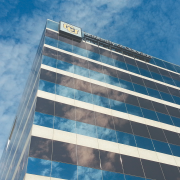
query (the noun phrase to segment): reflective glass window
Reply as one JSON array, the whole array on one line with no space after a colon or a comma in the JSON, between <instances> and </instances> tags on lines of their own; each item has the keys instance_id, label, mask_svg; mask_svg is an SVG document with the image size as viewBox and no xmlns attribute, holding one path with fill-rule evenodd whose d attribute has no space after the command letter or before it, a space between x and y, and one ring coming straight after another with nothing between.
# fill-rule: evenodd
<instances>
[{"instance_id":1,"label":"reflective glass window","mask_svg":"<svg viewBox=\"0 0 180 180\"><path fill-rule=\"evenodd\" d=\"M102 171L100 170L86 167L78 166L78 180L87 180L85 179L90 180L102 180Z\"/></svg>"},{"instance_id":2,"label":"reflective glass window","mask_svg":"<svg viewBox=\"0 0 180 180\"><path fill-rule=\"evenodd\" d=\"M173 96L173 98L175 102L175 103L180 105L180 98L176 96Z\"/></svg>"},{"instance_id":3,"label":"reflective glass window","mask_svg":"<svg viewBox=\"0 0 180 180\"><path fill-rule=\"evenodd\" d=\"M122 88L134 91L134 88L132 83L121 79L119 79L120 83L120 87L122 87Z\"/></svg>"},{"instance_id":4,"label":"reflective glass window","mask_svg":"<svg viewBox=\"0 0 180 180\"><path fill-rule=\"evenodd\" d=\"M54 72L43 69L41 69L40 78L42 80L49 81L47 82L55 83L56 81L56 73Z\"/></svg>"},{"instance_id":5,"label":"reflective glass window","mask_svg":"<svg viewBox=\"0 0 180 180\"><path fill-rule=\"evenodd\" d=\"M167 69L171 70L176 72L176 71L173 64L169 63L165 61L162 62L165 64L165 65Z\"/></svg>"},{"instance_id":6,"label":"reflective glass window","mask_svg":"<svg viewBox=\"0 0 180 180\"><path fill-rule=\"evenodd\" d=\"M115 60L115 66L122 69L127 70L127 67L125 63L120 61Z\"/></svg>"},{"instance_id":7,"label":"reflective glass window","mask_svg":"<svg viewBox=\"0 0 180 180\"><path fill-rule=\"evenodd\" d=\"M134 88L136 92L141 93L147 95L148 95L148 93L145 87L137 84L133 84Z\"/></svg>"},{"instance_id":8,"label":"reflective glass window","mask_svg":"<svg viewBox=\"0 0 180 180\"><path fill-rule=\"evenodd\" d=\"M172 154L170 149L168 143L165 143L160 141L152 140L156 151L159 152L167 154L171 154L170 155Z\"/></svg>"},{"instance_id":9,"label":"reflective glass window","mask_svg":"<svg viewBox=\"0 0 180 180\"><path fill-rule=\"evenodd\" d=\"M154 151L154 149L151 139L139 136L136 136L135 134L136 144L137 142L137 147L139 147L145 149L151 150Z\"/></svg>"},{"instance_id":10,"label":"reflective glass window","mask_svg":"<svg viewBox=\"0 0 180 180\"><path fill-rule=\"evenodd\" d=\"M168 101L174 103L174 101L171 95L163 92L160 92L161 96L163 100Z\"/></svg>"},{"instance_id":11,"label":"reflective glass window","mask_svg":"<svg viewBox=\"0 0 180 180\"><path fill-rule=\"evenodd\" d=\"M77 134L85 135L86 136L95 137L96 139L97 135L96 130L96 126L80 122L77 121L76 124L76 128Z\"/></svg>"},{"instance_id":12,"label":"reflective glass window","mask_svg":"<svg viewBox=\"0 0 180 180\"><path fill-rule=\"evenodd\" d=\"M167 84L175 85L174 81L172 81L174 80L170 78L165 76L162 76L164 80L164 82L169 83Z\"/></svg>"},{"instance_id":13,"label":"reflective glass window","mask_svg":"<svg viewBox=\"0 0 180 180\"><path fill-rule=\"evenodd\" d=\"M87 51L85 49L77 47L78 46L73 46L73 53L86 57L87 57Z\"/></svg>"},{"instance_id":14,"label":"reflective glass window","mask_svg":"<svg viewBox=\"0 0 180 180\"><path fill-rule=\"evenodd\" d=\"M55 91L55 84L47 81L41 80L39 82L39 88L37 89L51 93L53 93L54 95Z\"/></svg>"},{"instance_id":15,"label":"reflective glass window","mask_svg":"<svg viewBox=\"0 0 180 180\"><path fill-rule=\"evenodd\" d=\"M69 52L72 52L72 45L61 41L58 41L58 48L62 49Z\"/></svg>"},{"instance_id":16,"label":"reflective glass window","mask_svg":"<svg viewBox=\"0 0 180 180\"><path fill-rule=\"evenodd\" d=\"M95 53L87 50L87 57L94 60L102 62L101 61L100 54Z\"/></svg>"},{"instance_id":17,"label":"reflective glass window","mask_svg":"<svg viewBox=\"0 0 180 180\"><path fill-rule=\"evenodd\" d=\"M104 77L104 74L100 73L95 71L89 70L90 76L90 78L96 80L101 81L106 83L106 81Z\"/></svg>"},{"instance_id":18,"label":"reflective glass window","mask_svg":"<svg viewBox=\"0 0 180 180\"><path fill-rule=\"evenodd\" d=\"M124 175L119 173L112 172L108 171L102 171L103 175L103 180L111 180L109 179L118 180L124 180Z\"/></svg>"},{"instance_id":19,"label":"reflective glass window","mask_svg":"<svg viewBox=\"0 0 180 180\"><path fill-rule=\"evenodd\" d=\"M121 87L120 82L119 84L119 79L111 76L105 75L104 76L107 83L115 86Z\"/></svg>"},{"instance_id":20,"label":"reflective glass window","mask_svg":"<svg viewBox=\"0 0 180 180\"><path fill-rule=\"evenodd\" d=\"M154 59L150 59L150 63L156 65L155 60Z\"/></svg>"},{"instance_id":21,"label":"reflective glass window","mask_svg":"<svg viewBox=\"0 0 180 180\"><path fill-rule=\"evenodd\" d=\"M154 60L156 64L156 65L161 67L166 68L165 64L164 66L164 61L157 59L154 58Z\"/></svg>"},{"instance_id":22,"label":"reflective glass window","mask_svg":"<svg viewBox=\"0 0 180 180\"><path fill-rule=\"evenodd\" d=\"M143 115L140 107L135 106L128 104L126 104L127 109L128 113L134 115L138 116L143 117Z\"/></svg>"},{"instance_id":23,"label":"reflective glass window","mask_svg":"<svg viewBox=\"0 0 180 180\"><path fill-rule=\"evenodd\" d=\"M152 76L150 72L144 69L139 68L140 74L146 77L152 78Z\"/></svg>"},{"instance_id":24,"label":"reflective glass window","mask_svg":"<svg viewBox=\"0 0 180 180\"><path fill-rule=\"evenodd\" d=\"M58 60L57 63L57 68L59 69L73 73L74 71L74 65L69 63Z\"/></svg>"},{"instance_id":25,"label":"reflective glass window","mask_svg":"<svg viewBox=\"0 0 180 180\"><path fill-rule=\"evenodd\" d=\"M134 140L134 135L122 132L118 131L116 131L116 132L118 143L129 145L134 146L136 146L135 139Z\"/></svg>"},{"instance_id":26,"label":"reflective glass window","mask_svg":"<svg viewBox=\"0 0 180 180\"><path fill-rule=\"evenodd\" d=\"M52 168L51 177L62 179L73 180L77 180L77 167L78 166L69 164L58 162L52 162Z\"/></svg>"},{"instance_id":27,"label":"reflective glass window","mask_svg":"<svg viewBox=\"0 0 180 180\"><path fill-rule=\"evenodd\" d=\"M42 113L36 112L35 113L34 120L33 124L34 124L47 127L52 128L53 128L53 120L54 116Z\"/></svg>"},{"instance_id":28,"label":"reflective glass window","mask_svg":"<svg viewBox=\"0 0 180 180\"><path fill-rule=\"evenodd\" d=\"M114 130L101 127L97 126L97 130L98 138L101 139L109 141L117 142L116 135Z\"/></svg>"},{"instance_id":29,"label":"reflective glass window","mask_svg":"<svg viewBox=\"0 0 180 180\"><path fill-rule=\"evenodd\" d=\"M180 146L175 145L171 144L169 144L171 149L174 156L176 156L180 157Z\"/></svg>"},{"instance_id":30,"label":"reflective glass window","mask_svg":"<svg viewBox=\"0 0 180 180\"><path fill-rule=\"evenodd\" d=\"M32 174L44 176L50 176L51 170L51 161L42 159L35 158L29 157L28 160L27 173Z\"/></svg>"},{"instance_id":31,"label":"reflective glass window","mask_svg":"<svg viewBox=\"0 0 180 180\"><path fill-rule=\"evenodd\" d=\"M180 66L174 65L174 67L179 74L180 72Z\"/></svg>"},{"instance_id":32,"label":"reflective glass window","mask_svg":"<svg viewBox=\"0 0 180 180\"><path fill-rule=\"evenodd\" d=\"M127 112L126 108L125 103L119 101L111 100L110 98L110 101L111 109L116 110L122 112Z\"/></svg>"},{"instance_id":33,"label":"reflective glass window","mask_svg":"<svg viewBox=\"0 0 180 180\"><path fill-rule=\"evenodd\" d=\"M93 104L104 107L109 108L110 108L109 99L101 96L95 95L93 93Z\"/></svg>"},{"instance_id":34,"label":"reflective glass window","mask_svg":"<svg viewBox=\"0 0 180 180\"><path fill-rule=\"evenodd\" d=\"M165 81L163 80L161 75L157 74L158 73L151 72L153 79L163 82Z\"/></svg>"},{"instance_id":35,"label":"reflective glass window","mask_svg":"<svg viewBox=\"0 0 180 180\"><path fill-rule=\"evenodd\" d=\"M180 87L180 81L176 80L174 80L175 83L177 87Z\"/></svg>"},{"instance_id":36,"label":"reflective glass window","mask_svg":"<svg viewBox=\"0 0 180 180\"><path fill-rule=\"evenodd\" d=\"M90 78L89 77L89 70L85 68L78 66L74 65L74 73L82 76Z\"/></svg>"},{"instance_id":37,"label":"reflective glass window","mask_svg":"<svg viewBox=\"0 0 180 180\"><path fill-rule=\"evenodd\" d=\"M126 175L125 175L126 180L147 180L144 178L134 176Z\"/></svg>"},{"instance_id":38,"label":"reflective glass window","mask_svg":"<svg viewBox=\"0 0 180 180\"><path fill-rule=\"evenodd\" d=\"M101 55L101 62L102 62L106 64L108 64L114 66L114 59Z\"/></svg>"},{"instance_id":39,"label":"reflective glass window","mask_svg":"<svg viewBox=\"0 0 180 180\"><path fill-rule=\"evenodd\" d=\"M137 74L141 74L140 73L137 67L134 66L129 64L125 64L127 65L127 68L128 70Z\"/></svg>"},{"instance_id":40,"label":"reflective glass window","mask_svg":"<svg viewBox=\"0 0 180 180\"><path fill-rule=\"evenodd\" d=\"M153 97L160 99L161 99L161 95L160 95L159 91L149 88L147 88L148 94Z\"/></svg>"},{"instance_id":41,"label":"reflective glass window","mask_svg":"<svg viewBox=\"0 0 180 180\"><path fill-rule=\"evenodd\" d=\"M54 38L46 37L45 38L45 44L47 44L54 47L57 47L58 41L59 40L52 39Z\"/></svg>"},{"instance_id":42,"label":"reflective glass window","mask_svg":"<svg viewBox=\"0 0 180 180\"><path fill-rule=\"evenodd\" d=\"M69 132L76 133L76 121L71 120L63 118L57 117L55 117L54 120L54 129L56 129Z\"/></svg>"},{"instance_id":43,"label":"reflective glass window","mask_svg":"<svg viewBox=\"0 0 180 180\"><path fill-rule=\"evenodd\" d=\"M93 104L92 103L92 94L82 91L78 90L75 89L75 99L81 101L89 103Z\"/></svg>"},{"instance_id":44,"label":"reflective glass window","mask_svg":"<svg viewBox=\"0 0 180 180\"><path fill-rule=\"evenodd\" d=\"M169 116L165 114L159 113L157 111L157 115L158 117L160 122L168 124L173 125L172 121L170 117L171 116Z\"/></svg>"},{"instance_id":45,"label":"reflective glass window","mask_svg":"<svg viewBox=\"0 0 180 180\"><path fill-rule=\"evenodd\" d=\"M171 118L175 126L180 127L180 118L175 117L171 116Z\"/></svg>"},{"instance_id":46,"label":"reflective glass window","mask_svg":"<svg viewBox=\"0 0 180 180\"><path fill-rule=\"evenodd\" d=\"M74 95L75 89L64 86L63 86L56 84L56 94L61 96L68 97L74 99Z\"/></svg>"},{"instance_id":47,"label":"reflective glass window","mask_svg":"<svg viewBox=\"0 0 180 180\"><path fill-rule=\"evenodd\" d=\"M47 56L43 56L42 60L42 64L43 64L56 68L57 60L53 58Z\"/></svg>"},{"instance_id":48,"label":"reflective glass window","mask_svg":"<svg viewBox=\"0 0 180 180\"><path fill-rule=\"evenodd\" d=\"M153 120L158 121L157 115L156 115L155 111L152 111L147 109L141 108L142 111L145 118Z\"/></svg>"},{"instance_id":49,"label":"reflective glass window","mask_svg":"<svg viewBox=\"0 0 180 180\"><path fill-rule=\"evenodd\" d=\"M47 20L47 22L46 27L52 29L56 31L59 31L59 23L57 23L53 21Z\"/></svg>"}]
</instances>

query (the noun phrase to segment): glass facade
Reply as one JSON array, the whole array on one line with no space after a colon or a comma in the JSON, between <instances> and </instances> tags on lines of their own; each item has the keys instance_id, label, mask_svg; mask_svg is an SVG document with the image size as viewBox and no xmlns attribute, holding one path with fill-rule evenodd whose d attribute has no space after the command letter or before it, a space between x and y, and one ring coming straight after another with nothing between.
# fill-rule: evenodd
<instances>
[{"instance_id":1,"label":"glass facade","mask_svg":"<svg viewBox=\"0 0 180 180\"><path fill-rule=\"evenodd\" d=\"M79 180L107 180L111 179L116 180L176 180L180 179L180 93L180 70L179 66L154 58L150 59L148 63L145 58L138 58L137 54L131 55L124 51L119 51L115 48L106 46L101 42L97 42L90 40L84 36L81 42L74 39L73 36L66 36L59 33L59 23L47 19L47 22L38 51L17 115L7 146L3 153L0 166L1 171L0 176L0 180L28 180L32 179L47 180L56 179Z\"/></svg>"}]
</instances>

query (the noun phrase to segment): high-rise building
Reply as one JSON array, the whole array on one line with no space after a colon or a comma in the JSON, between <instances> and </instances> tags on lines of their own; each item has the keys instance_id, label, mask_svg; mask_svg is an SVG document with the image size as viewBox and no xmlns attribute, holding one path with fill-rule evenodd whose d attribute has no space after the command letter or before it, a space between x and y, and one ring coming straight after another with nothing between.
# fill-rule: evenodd
<instances>
[{"instance_id":1,"label":"high-rise building","mask_svg":"<svg viewBox=\"0 0 180 180\"><path fill-rule=\"evenodd\" d=\"M34 62L12 129L1 159L0 168L0 180L7 180L119 180L180 180L180 67L137 51L84 32L79 28L64 22L59 23L48 20Z\"/></svg>"}]
</instances>

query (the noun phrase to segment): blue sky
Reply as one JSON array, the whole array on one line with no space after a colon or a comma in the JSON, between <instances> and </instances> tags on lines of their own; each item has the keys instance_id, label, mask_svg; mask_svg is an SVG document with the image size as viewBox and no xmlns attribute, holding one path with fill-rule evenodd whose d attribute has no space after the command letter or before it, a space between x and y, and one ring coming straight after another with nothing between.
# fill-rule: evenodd
<instances>
[{"instance_id":1,"label":"blue sky","mask_svg":"<svg viewBox=\"0 0 180 180\"><path fill-rule=\"evenodd\" d=\"M180 13L179 9L180 5L180 0L173 1L161 0L153 0L149 1L145 0L73 0L55 0L51 1L45 0L0 0L0 66L0 124L0 156L7 140L26 81L38 46L43 29L45 25L46 19L51 19L57 22L61 20L72 24L81 27L84 31L112 41L170 62L180 65Z\"/></svg>"}]
</instances>

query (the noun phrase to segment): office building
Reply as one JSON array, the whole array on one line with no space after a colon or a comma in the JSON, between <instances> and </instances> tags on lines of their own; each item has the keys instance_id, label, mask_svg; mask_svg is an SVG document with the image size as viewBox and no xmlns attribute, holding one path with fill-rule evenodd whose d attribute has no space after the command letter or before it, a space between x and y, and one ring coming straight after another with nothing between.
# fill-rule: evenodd
<instances>
[{"instance_id":1,"label":"office building","mask_svg":"<svg viewBox=\"0 0 180 180\"><path fill-rule=\"evenodd\" d=\"M0 168L0 180L111 180L180 180L180 67L170 63L84 32L80 28L61 21L60 24L48 19L22 99L6 146L1 159Z\"/></svg>"}]
</instances>

